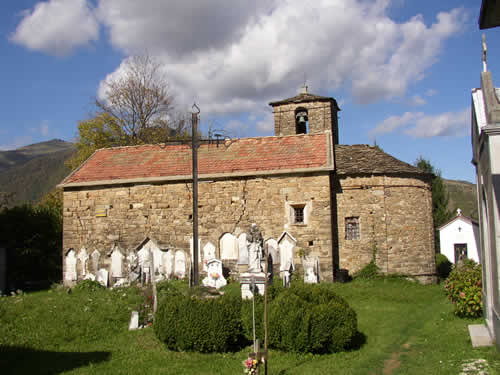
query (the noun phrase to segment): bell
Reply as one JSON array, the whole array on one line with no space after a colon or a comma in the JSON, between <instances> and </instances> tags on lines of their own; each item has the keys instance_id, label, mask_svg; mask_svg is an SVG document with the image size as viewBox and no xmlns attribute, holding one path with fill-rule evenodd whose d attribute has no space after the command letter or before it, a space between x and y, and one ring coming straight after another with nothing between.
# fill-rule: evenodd
<instances>
[{"instance_id":1,"label":"bell","mask_svg":"<svg viewBox=\"0 0 500 375\"><path fill-rule=\"evenodd\" d=\"M298 122L302 124L307 122L306 121L306 120L304 116L299 116Z\"/></svg>"}]
</instances>

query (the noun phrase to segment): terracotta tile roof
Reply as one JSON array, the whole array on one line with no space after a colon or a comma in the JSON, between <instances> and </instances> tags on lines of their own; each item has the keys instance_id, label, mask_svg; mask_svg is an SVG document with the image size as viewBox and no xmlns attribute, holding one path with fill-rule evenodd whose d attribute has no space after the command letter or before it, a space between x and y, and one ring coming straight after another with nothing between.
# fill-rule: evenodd
<instances>
[{"instance_id":1,"label":"terracotta tile roof","mask_svg":"<svg viewBox=\"0 0 500 375\"><path fill-rule=\"evenodd\" d=\"M223 175L238 175L281 172L324 169L333 170L330 133L319 134L298 135L283 137L263 137L238 139L231 143L220 144L217 148L216 144L204 144L200 146L198 154L198 171L200 176ZM189 177L192 173L191 148L187 145L143 145L139 146L119 147L98 150L82 165L62 182L61 186L84 184L98 184L103 181L117 183L127 180L156 179Z\"/></svg>"},{"instance_id":2,"label":"terracotta tile roof","mask_svg":"<svg viewBox=\"0 0 500 375\"><path fill-rule=\"evenodd\" d=\"M347 174L392 174L405 173L426 175L426 173L420 169L398 159L382 151L378 147L367 145L335 145L335 161L337 173L342 175Z\"/></svg>"},{"instance_id":3,"label":"terracotta tile roof","mask_svg":"<svg viewBox=\"0 0 500 375\"><path fill-rule=\"evenodd\" d=\"M277 101L271 102L268 104L274 107L274 106L286 104L301 103L318 101L323 102L333 102L336 110L340 110L335 99L331 97L320 96L308 93L301 93L293 97Z\"/></svg>"}]
</instances>

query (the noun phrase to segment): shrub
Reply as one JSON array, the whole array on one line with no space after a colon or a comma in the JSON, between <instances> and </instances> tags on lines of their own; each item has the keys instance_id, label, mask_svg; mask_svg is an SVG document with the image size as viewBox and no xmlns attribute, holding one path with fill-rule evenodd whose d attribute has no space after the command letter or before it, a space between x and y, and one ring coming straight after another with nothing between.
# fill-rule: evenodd
<instances>
[{"instance_id":1,"label":"shrub","mask_svg":"<svg viewBox=\"0 0 500 375\"><path fill-rule=\"evenodd\" d=\"M354 278L363 279L372 279L378 276L379 271L379 267L376 264L374 260L372 260L354 275Z\"/></svg>"},{"instance_id":2,"label":"shrub","mask_svg":"<svg viewBox=\"0 0 500 375\"><path fill-rule=\"evenodd\" d=\"M318 285L299 283L293 283L290 289L286 289L273 300L270 306L269 333L269 343L272 347L286 351L300 352L323 353L337 352L347 348L357 332L357 315L344 299L335 294L328 285L322 284Z\"/></svg>"},{"instance_id":3,"label":"shrub","mask_svg":"<svg viewBox=\"0 0 500 375\"><path fill-rule=\"evenodd\" d=\"M440 279L442 280L446 279L449 275L451 271L452 267L452 264L445 255L439 253L437 254L436 255L436 270Z\"/></svg>"},{"instance_id":4,"label":"shrub","mask_svg":"<svg viewBox=\"0 0 500 375\"><path fill-rule=\"evenodd\" d=\"M172 294L162 300L155 317L154 330L158 338L171 350L209 352L225 352L236 348L241 338L241 299L227 296L203 299L179 294Z\"/></svg>"},{"instance_id":5,"label":"shrub","mask_svg":"<svg viewBox=\"0 0 500 375\"><path fill-rule=\"evenodd\" d=\"M482 295L481 266L473 261L467 259L460 265L455 266L446 280L444 287L446 293L449 299L453 302L455 314L462 317L469 317L471 318L480 317L482 313Z\"/></svg>"},{"instance_id":6,"label":"shrub","mask_svg":"<svg viewBox=\"0 0 500 375\"><path fill-rule=\"evenodd\" d=\"M83 291L89 291L91 292L99 290L105 289L103 285L96 281L88 280L83 280L77 283L73 289Z\"/></svg>"}]
</instances>

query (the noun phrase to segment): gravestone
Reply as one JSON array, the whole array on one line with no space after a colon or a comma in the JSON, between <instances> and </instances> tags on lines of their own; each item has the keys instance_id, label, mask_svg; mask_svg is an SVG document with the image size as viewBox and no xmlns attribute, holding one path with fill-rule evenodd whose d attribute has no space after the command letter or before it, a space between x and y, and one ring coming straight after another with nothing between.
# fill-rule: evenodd
<instances>
[{"instance_id":1,"label":"gravestone","mask_svg":"<svg viewBox=\"0 0 500 375\"><path fill-rule=\"evenodd\" d=\"M186 276L186 259L185 254L182 250L177 250L175 253L175 262L174 271L175 275L179 278L185 278Z\"/></svg>"},{"instance_id":2,"label":"gravestone","mask_svg":"<svg viewBox=\"0 0 500 375\"><path fill-rule=\"evenodd\" d=\"M151 282L151 275L153 264L151 251L150 251L148 246L144 246L137 252L138 258L138 262L140 273L140 279L142 284L147 284Z\"/></svg>"},{"instance_id":3,"label":"gravestone","mask_svg":"<svg viewBox=\"0 0 500 375\"><path fill-rule=\"evenodd\" d=\"M65 280L68 281L76 281L77 279L77 260L75 252L72 248L67 253L65 259Z\"/></svg>"},{"instance_id":4,"label":"gravestone","mask_svg":"<svg viewBox=\"0 0 500 375\"><path fill-rule=\"evenodd\" d=\"M221 260L237 260L238 256L238 245L236 237L230 233L225 233L220 240L220 246Z\"/></svg>"},{"instance_id":5,"label":"gravestone","mask_svg":"<svg viewBox=\"0 0 500 375\"><path fill-rule=\"evenodd\" d=\"M284 232L280 237L278 241L278 245L280 258L280 272L282 279L284 279L291 276L291 272L295 271L294 260L294 250L296 243L295 238L291 236L288 232Z\"/></svg>"},{"instance_id":6,"label":"gravestone","mask_svg":"<svg viewBox=\"0 0 500 375\"><path fill-rule=\"evenodd\" d=\"M131 251L127 256L126 258L127 262L128 276L128 280L129 282L133 282L137 280L138 279L140 275L140 271L138 263L138 258L137 254L133 251Z\"/></svg>"},{"instance_id":7,"label":"gravestone","mask_svg":"<svg viewBox=\"0 0 500 375\"><path fill-rule=\"evenodd\" d=\"M88 261L89 257L87 252L85 248L82 248L79 253L78 256L78 261L80 262L81 268L81 274L85 279L85 276L88 272Z\"/></svg>"},{"instance_id":8,"label":"gravestone","mask_svg":"<svg viewBox=\"0 0 500 375\"><path fill-rule=\"evenodd\" d=\"M211 259L215 259L216 255L216 249L214 245L210 242L207 242L203 248L203 256L204 254L203 263L203 271L207 272L207 264Z\"/></svg>"},{"instance_id":9,"label":"gravestone","mask_svg":"<svg viewBox=\"0 0 500 375\"><path fill-rule=\"evenodd\" d=\"M248 265L249 261L249 257L247 239L247 235L246 233L242 233L238 238L238 264L247 265Z\"/></svg>"},{"instance_id":10,"label":"gravestone","mask_svg":"<svg viewBox=\"0 0 500 375\"><path fill-rule=\"evenodd\" d=\"M223 275L223 271L222 262L217 259L212 259L207 262L207 277L202 280L203 286L213 287L217 289L223 286L227 285L227 282Z\"/></svg>"},{"instance_id":11,"label":"gravestone","mask_svg":"<svg viewBox=\"0 0 500 375\"><path fill-rule=\"evenodd\" d=\"M263 238L258 226L254 223L250 227L246 237L247 244L249 255L249 268L247 272L241 274L240 279L242 298L245 299L253 298L255 293L264 294L264 288L267 276L263 271L262 263L263 257Z\"/></svg>"},{"instance_id":12,"label":"gravestone","mask_svg":"<svg viewBox=\"0 0 500 375\"><path fill-rule=\"evenodd\" d=\"M138 329L139 325L139 315L138 311L132 311L129 326L129 330L134 330Z\"/></svg>"},{"instance_id":13,"label":"gravestone","mask_svg":"<svg viewBox=\"0 0 500 375\"><path fill-rule=\"evenodd\" d=\"M122 269L124 256L120 250L118 246L115 246L111 254L111 276L117 278L122 278L123 276L123 271Z\"/></svg>"},{"instance_id":14,"label":"gravestone","mask_svg":"<svg viewBox=\"0 0 500 375\"><path fill-rule=\"evenodd\" d=\"M272 256L272 260L273 264L280 264L280 260L278 248L278 243L275 239L271 238L266 241L266 244L268 249L268 253L271 258Z\"/></svg>"},{"instance_id":15,"label":"gravestone","mask_svg":"<svg viewBox=\"0 0 500 375\"><path fill-rule=\"evenodd\" d=\"M319 276L319 259L316 257L304 257L303 261L304 277L304 282L307 283L318 283L319 281L318 274Z\"/></svg>"},{"instance_id":16,"label":"gravestone","mask_svg":"<svg viewBox=\"0 0 500 375\"><path fill-rule=\"evenodd\" d=\"M105 287L108 287L108 278L109 274L107 270L103 268L101 268L97 273L96 280L97 278L97 282L98 282Z\"/></svg>"},{"instance_id":17,"label":"gravestone","mask_svg":"<svg viewBox=\"0 0 500 375\"><path fill-rule=\"evenodd\" d=\"M163 253L163 271L165 274L165 278L170 279L171 278L174 272L174 266L175 258L174 251L172 250L168 250L167 252Z\"/></svg>"},{"instance_id":18,"label":"gravestone","mask_svg":"<svg viewBox=\"0 0 500 375\"><path fill-rule=\"evenodd\" d=\"M99 269L99 265L100 253L97 249L93 251L91 255L92 261L92 269L94 274L98 274L97 273Z\"/></svg>"}]
</instances>

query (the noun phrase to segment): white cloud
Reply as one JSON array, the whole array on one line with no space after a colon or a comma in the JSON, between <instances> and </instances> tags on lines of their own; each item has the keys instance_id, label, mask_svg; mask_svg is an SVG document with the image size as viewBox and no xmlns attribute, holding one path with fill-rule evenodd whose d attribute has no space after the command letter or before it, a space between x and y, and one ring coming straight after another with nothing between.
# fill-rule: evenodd
<instances>
[{"instance_id":1,"label":"white cloud","mask_svg":"<svg viewBox=\"0 0 500 375\"><path fill-rule=\"evenodd\" d=\"M90 41L97 40L99 35L99 26L98 22L86 0L50 0L47 2L38 2L32 10L22 12L23 18L13 34L8 38L13 42L22 45L29 49L45 52L51 55L62 56L70 54L75 47L88 44Z\"/></svg>"},{"instance_id":2,"label":"white cloud","mask_svg":"<svg viewBox=\"0 0 500 375\"><path fill-rule=\"evenodd\" d=\"M300 0L283 1L266 6L258 2L256 6L238 2L220 4L216 2L209 7L204 18L188 13L200 3L187 0L180 5L171 6L170 2L150 1L147 6L130 1L107 0L100 3L99 16L109 27L112 43L126 52L142 50L152 51L163 61L165 72L177 97L177 105L188 107L196 100L203 112L216 115L260 111L269 101L295 95L303 82L304 72L312 92L325 94L345 84L351 85L355 101L366 103L404 95L409 85L423 78L427 69L436 61L444 41L460 30L464 15L460 9L438 14L435 22L428 27L420 15L402 23L396 23L387 16L388 1L366 2L362 1L318 0L313 7ZM260 124L259 129L267 131L272 130L272 120L268 125ZM240 23L224 22L233 13ZM158 22L158 13L172 22ZM424 98L415 98L416 104L423 104Z\"/></svg>"},{"instance_id":3,"label":"white cloud","mask_svg":"<svg viewBox=\"0 0 500 375\"><path fill-rule=\"evenodd\" d=\"M421 106L426 104L426 100L420 96L419 95L415 95L411 98L410 103L410 105L415 106Z\"/></svg>"},{"instance_id":4,"label":"white cloud","mask_svg":"<svg viewBox=\"0 0 500 375\"><path fill-rule=\"evenodd\" d=\"M467 135L469 130L470 118L470 107L457 112L450 112L434 115L427 115L422 112L407 112L400 116L392 116L386 119L375 127L370 133L373 135L393 132L397 130L401 130L406 134L418 138L426 138L438 136L454 136L458 137Z\"/></svg>"},{"instance_id":5,"label":"white cloud","mask_svg":"<svg viewBox=\"0 0 500 375\"><path fill-rule=\"evenodd\" d=\"M31 48L61 54L97 38L98 30L94 14L106 28L112 46L128 54L147 52L161 59L179 110L190 108L194 101L199 104L204 115L256 113L258 118L269 101L295 95L306 77L311 92L325 95L344 86L350 87L354 101L365 103L405 96L409 86L424 77L427 71L437 60L444 42L460 30L464 22L464 10L456 9L437 14L435 20L425 19L420 15L399 23L389 17L389 7L395 5L389 0L315 0L314 6L302 0L209 1L185 0L181 2L172 0L99 0L95 13L85 0L51 0L36 5L35 10L25 17L12 39ZM55 12L48 9L67 7L72 21L65 21L69 16L53 18ZM24 30L36 22L42 32L28 33L33 40L21 36ZM269 117L270 123L257 125L263 131L270 131L273 123Z\"/></svg>"}]
</instances>

